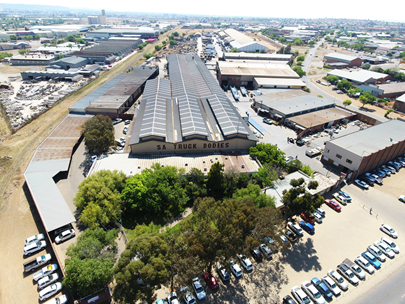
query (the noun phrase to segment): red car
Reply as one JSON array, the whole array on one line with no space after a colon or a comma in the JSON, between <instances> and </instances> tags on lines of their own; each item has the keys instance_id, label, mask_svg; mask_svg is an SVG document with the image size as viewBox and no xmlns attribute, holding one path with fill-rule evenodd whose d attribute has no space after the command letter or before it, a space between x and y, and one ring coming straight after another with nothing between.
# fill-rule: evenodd
<instances>
[{"instance_id":1,"label":"red car","mask_svg":"<svg viewBox=\"0 0 405 304\"><path fill-rule=\"evenodd\" d=\"M329 199L325 199L325 203L330 207L336 211L340 212L341 210L341 206L337 203Z\"/></svg>"},{"instance_id":2,"label":"red car","mask_svg":"<svg viewBox=\"0 0 405 304\"><path fill-rule=\"evenodd\" d=\"M304 213L300 213L302 214L300 215L303 220L311 224L312 225L316 224L315 223L315 220L313 216L309 216L309 218L306 217Z\"/></svg>"},{"instance_id":3,"label":"red car","mask_svg":"<svg viewBox=\"0 0 405 304\"><path fill-rule=\"evenodd\" d=\"M210 273L206 272L204 276L205 280L207 283L213 290L218 289L219 285L217 281L214 276Z\"/></svg>"}]
</instances>

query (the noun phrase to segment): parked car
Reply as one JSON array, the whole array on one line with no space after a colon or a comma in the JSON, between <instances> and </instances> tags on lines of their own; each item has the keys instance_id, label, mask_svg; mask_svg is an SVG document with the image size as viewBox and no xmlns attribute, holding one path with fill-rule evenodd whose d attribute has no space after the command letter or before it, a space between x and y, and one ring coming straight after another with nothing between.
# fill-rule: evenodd
<instances>
[{"instance_id":1,"label":"parked car","mask_svg":"<svg viewBox=\"0 0 405 304\"><path fill-rule=\"evenodd\" d=\"M198 300L203 300L206 296L206 294L203 287L202 286L200 281L198 277L197 277L192 280L192 286L196 294Z\"/></svg>"},{"instance_id":2,"label":"parked car","mask_svg":"<svg viewBox=\"0 0 405 304\"><path fill-rule=\"evenodd\" d=\"M292 294L299 304L311 304L313 303L308 296L304 292L300 287L296 286L294 286L291 290L291 292Z\"/></svg>"},{"instance_id":3,"label":"parked car","mask_svg":"<svg viewBox=\"0 0 405 304\"><path fill-rule=\"evenodd\" d=\"M34 273L33 278L34 281L37 281L42 278L50 274L51 274L58 269L58 268L57 264L54 264L47 266L38 271L39 272Z\"/></svg>"},{"instance_id":4,"label":"parked car","mask_svg":"<svg viewBox=\"0 0 405 304\"><path fill-rule=\"evenodd\" d=\"M392 172L391 171L391 170L385 167L381 166L379 170L380 170L386 173L386 176L390 176Z\"/></svg>"},{"instance_id":5,"label":"parked car","mask_svg":"<svg viewBox=\"0 0 405 304\"><path fill-rule=\"evenodd\" d=\"M315 212L311 214L313 215L312 216L315 220L315 222L320 223L324 222L323 221L323 218L319 213Z\"/></svg>"},{"instance_id":6,"label":"parked car","mask_svg":"<svg viewBox=\"0 0 405 304\"><path fill-rule=\"evenodd\" d=\"M68 299L67 295L63 294L62 295L56 298L54 298L50 300L43 304L66 304L68 300Z\"/></svg>"},{"instance_id":7,"label":"parked car","mask_svg":"<svg viewBox=\"0 0 405 304\"><path fill-rule=\"evenodd\" d=\"M395 257L395 253L394 252L388 244L387 244L383 241L379 240L379 241L374 242L375 247L376 247L383 253L382 256L387 256L392 259Z\"/></svg>"},{"instance_id":8,"label":"parked car","mask_svg":"<svg viewBox=\"0 0 405 304\"><path fill-rule=\"evenodd\" d=\"M371 245L367 247L367 250L377 258L380 262L384 262L386 261L386 257L380 249L373 245Z\"/></svg>"},{"instance_id":9,"label":"parked car","mask_svg":"<svg viewBox=\"0 0 405 304\"><path fill-rule=\"evenodd\" d=\"M263 122L271 125L272 123L273 122L269 119L265 118L264 117Z\"/></svg>"},{"instance_id":10,"label":"parked car","mask_svg":"<svg viewBox=\"0 0 405 304\"><path fill-rule=\"evenodd\" d=\"M67 240L74 237L75 236L75 232L74 229L67 229L61 233L55 238L55 242L58 244Z\"/></svg>"},{"instance_id":11,"label":"parked car","mask_svg":"<svg viewBox=\"0 0 405 304\"><path fill-rule=\"evenodd\" d=\"M364 280L366 276L364 272L361 267L356 264L350 260L346 258L343 262L343 264L344 264L352 270L353 272L359 279Z\"/></svg>"},{"instance_id":12,"label":"parked car","mask_svg":"<svg viewBox=\"0 0 405 304\"><path fill-rule=\"evenodd\" d=\"M314 303L319 304L325 304L326 302L324 298L314 285L313 285L308 281L304 281L301 285L302 289L307 293Z\"/></svg>"},{"instance_id":13,"label":"parked car","mask_svg":"<svg viewBox=\"0 0 405 304\"><path fill-rule=\"evenodd\" d=\"M306 222L311 223L309 224L314 225L315 223L315 219L311 216L307 217L304 213L301 213L300 215L302 219Z\"/></svg>"},{"instance_id":14,"label":"parked car","mask_svg":"<svg viewBox=\"0 0 405 304\"><path fill-rule=\"evenodd\" d=\"M380 226L380 230L387 234L393 238L397 238L398 236L397 232L391 227L386 224L383 224Z\"/></svg>"},{"instance_id":15,"label":"parked car","mask_svg":"<svg viewBox=\"0 0 405 304\"><path fill-rule=\"evenodd\" d=\"M303 236L303 231L299 226L297 223L293 222L288 222L288 224L287 224L290 229L298 236Z\"/></svg>"},{"instance_id":16,"label":"parked car","mask_svg":"<svg viewBox=\"0 0 405 304\"><path fill-rule=\"evenodd\" d=\"M246 256L241 254L242 255L238 255L238 257L243 267L244 267L246 271L251 271L253 270L253 266L251 262Z\"/></svg>"},{"instance_id":17,"label":"parked car","mask_svg":"<svg viewBox=\"0 0 405 304\"><path fill-rule=\"evenodd\" d=\"M392 241L389 239L385 237L382 237L381 240L382 241L391 247L392 250L397 254L398 254L400 250L398 246Z\"/></svg>"},{"instance_id":18,"label":"parked car","mask_svg":"<svg viewBox=\"0 0 405 304\"><path fill-rule=\"evenodd\" d=\"M401 195L398 197L399 201L404 202L405 202L405 195Z\"/></svg>"},{"instance_id":19,"label":"parked car","mask_svg":"<svg viewBox=\"0 0 405 304\"><path fill-rule=\"evenodd\" d=\"M284 232L284 233L286 236L290 241L291 242L295 242L297 239L296 235L290 230L289 229L285 229Z\"/></svg>"},{"instance_id":20,"label":"parked car","mask_svg":"<svg viewBox=\"0 0 405 304\"><path fill-rule=\"evenodd\" d=\"M186 304L196 304L196 300L193 294L189 291L188 291L184 294L183 298Z\"/></svg>"},{"instance_id":21,"label":"parked car","mask_svg":"<svg viewBox=\"0 0 405 304\"><path fill-rule=\"evenodd\" d=\"M210 273L208 272L204 274L204 278L208 285L211 289L215 290L219 288L219 285L217 281L213 275Z\"/></svg>"},{"instance_id":22,"label":"parked car","mask_svg":"<svg viewBox=\"0 0 405 304\"><path fill-rule=\"evenodd\" d=\"M366 189L370 188L369 187L369 185L365 182L362 180L357 179L353 182L356 184L361 188Z\"/></svg>"},{"instance_id":23,"label":"parked car","mask_svg":"<svg viewBox=\"0 0 405 304\"><path fill-rule=\"evenodd\" d=\"M283 303L281 304L298 304L291 298L292 297L288 295L283 298Z\"/></svg>"},{"instance_id":24,"label":"parked car","mask_svg":"<svg viewBox=\"0 0 405 304\"><path fill-rule=\"evenodd\" d=\"M44 240L44 234L37 234L39 235L35 235L30 237L25 240L25 246L28 246L29 244L36 243L40 241Z\"/></svg>"},{"instance_id":25,"label":"parked car","mask_svg":"<svg viewBox=\"0 0 405 304\"><path fill-rule=\"evenodd\" d=\"M242 276L242 271L239 265L232 260L230 262L230 267L231 271L235 276L236 277L238 278Z\"/></svg>"},{"instance_id":26,"label":"parked car","mask_svg":"<svg viewBox=\"0 0 405 304\"><path fill-rule=\"evenodd\" d=\"M58 293L62 288L62 283L58 282L56 283L51 285L47 287L39 292L39 300L42 301Z\"/></svg>"},{"instance_id":27,"label":"parked car","mask_svg":"<svg viewBox=\"0 0 405 304\"><path fill-rule=\"evenodd\" d=\"M399 163L394 161L390 161L389 160L388 165L396 169L396 171L400 171L399 170L402 166L403 165Z\"/></svg>"},{"instance_id":28,"label":"parked car","mask_svg":"<svg viewBox=\"0 0 405 304\"><path fill-rule=\"evenodd\" d=\"M27 256L32 254L38 251L40 251L47 247L46 241L42 241L44 240L38 242L32 243L24 247L24 256Z\"/></svg>"},{"instance_id":29,"label":"parked car","mask_svg":"<svg viewBox=\"0 0 405 304\"><path fill-rule=\"evenodd\" d=\"M387 176L386 172L380 169L376 169L372 170L372 172L381 178L385 178Z\"/></svg>"},{"instance_id":30,"label":"parked car","mask_svg":"<svg viewBox=\"0 0 405 304\"><path fill-rule=\"evenodd\" d=\"M347 290L348 289L348 285L340 275L335 271L331 269L328 272L328 274L335 282L339 287L339 288L343 290Z\"/></svg>"},{"instance_id":31,"label":"parked car","mask_svg":"<svg viewBox=\"0 0 405 304\"><path fill-rule=\"evenodd\" d=\"M285 158L285 163L287 164L293 160L294 160L294 157L290 156L289 156Z\"/></svg>"},{"instance_id":32,"label":"parked car","mask_svg":"<svg viewBox=\"0 0 405 304\"><path fill-rule=\"evenodd\" d=\"M285 235L280 233L277 233L278 238L280 243L281 243L282 246L288 246L289 244L289 242Z\"/></svg>"},{"instance_id":33,"label":"parked car","mask_svg":"<svg viewBox=\"0 0 405 304\"><path fill-rule=\"evenodd\" d=\"M324 219L326 214L325 211L321 208L317 208L315 211L319 214L320 214Z\"/></svg>"},{"instance_id":34,"label":"parked car","mask_svg":"<svg viewBox=\"0 0 405 304\"><path fill-rule=\"evenodd\" d=\"M259 250L258 248L254 248L250 250L252 256L257 262L261 262L262 260L262 255Z\"/></svg>"},{"instance_id":35,"label":"parked car","mask_svg":"<svg viewBox=\"0 0 405 304\"><path fill-rule=\"evenodd\" d=\"M335 296L337 296L341 294L341 290L340 289L332 279L328 276L324 276L323 278L322 276L322 281Z\"/></svg>"},{"instance_id":36,"label":"parked car","mask_svg":"<svg viewBox=\"0 0 405 304\"><path fill-rule=\"evenodd\" d=\"M270 248L265 244L260 244L259 247L264 256L268 259L271 259L272 257L272 252Z\"/></svg>"},{"instance_id":37,"label":"parked car","mask_svg":"<svg viewBox=\"0 0 405 304\"><path fill-rule=\"evenodd\" d=\"M337 266L337 272L340 274L348 281L352 284L356 286L358 285L359 281L359 280L351 270L348 266L342 263Z\"/></svg>"},{"instance_id":38,"label":"parked car","mask_svg":"<svg viewBox=\"0 0 405 304\"><path fill-rule=\"evenodd\" d=\"M341 210L341 206L337 203L329 199L325 199L325 203L334 210L338 212L342 211Z\"/></svg>"},{"instance_id":39,"label":"parked car","mask_svg":"<svg viewBox=\"0 0 405 304\"><path fill-rule=\"evenodd\" d=\"M393 174L394 174L398 171L396 169L391 166L387 165L382 165L381 167L384 169L388 170Z\"/></svg>"},{"instance_id":40,"label":"parked car","mask_svg":"<svg viewBox=\"0 0 405 304\"><path fill-rule=\"evenodd\" d=\"M349 204L352 200L349 194L341 190L338 192L338 193L344 197Z\"/></svg>"},{"instance_id":41,"label":"parked car","mask_svg":"<svg viewBox=\"0 0 405 304\"><path fill-rule=\"evenodd\" d=\"M264 240L264 241L269 247L272 251L273 253L278 252L278 247L277 245L273 239L269 237L265 237Z\"/></svg>"},{"instance_id":42,"label":"parked car","mask_svg":"<svg viewBox=\"0 0 405 304\"><path fill-rule=\"evenodd\" d=\"M38 281L38 290L39 290L58 280L59 278L58 274L56 273L52 273L54 274L51 274L42 278Z\"/></svg>"},{"instance_id":43,"label":"parked car","mask_svg":"<svg viewBox=\"0 0 405 304\"><path fill-rule=\"evenodd\" d=\"M217 271L219 275L222 279L224 281L228 281L230 280L230 276L228 272L225 267L221 264L217 266Z\"/></svg>"},{"instance_id":44,"label":"parked car","mask_svg":"<svg viewBox=\"0 0 405 304\"><path fill-rule=\"evenodd\" d=\"M358 256L355 258L355 262L366 271L370 274L373 274L375 272L375 268L369 263L369 261L362 256Z\"/></svg>"},{"instance_id":45,"label":"parked car","mask_svg":"<svg viewBox=\"0 0 405 304\"><path fill-rule=\"evenodd\" d=\"M312 279L311 282L320 292L326 300L331 300L333 296L332 292L329 289L325 284L325 283L320 280L316 277Z\"/></svg>"},{"instance_id":46,"label":"parked car","mask_svg":"<svg viewBox=\"0 0 405 304\"><path fill-rule=\"evenodd\" d=\"M310 234L314 234L314 226L313 226L309 223L308 223L305 221L300 221L300 228L301 226L303 230L304 230Z\"/></svg>"},{"instance_id":47,"label":"parked car","mask_svg":"<svg viewBox=\"0 0 405 304\"><path fill-rule=\"evenodd\" d=\"M167 299L168 304L180 304L179 300L178 300L176 292L172 292L168 294Z\"/></svg>"},{"instance_id":48,"label":"parked car","mask_svg":"<svg viewBox=\"0 0 405 304\"><path fill-rule=\"evenodd\" d=\"M338 193L335 193L331 195L337 200L337 201L343 205L346 205L347 203L347 202L346 198Z\"/></svg>"},{"instance_id":49,"label":"parked car","mask_svg":"<svg viewBox=\"0 0 405 304\"><path fill-rule=\"evenodd\" d=\"M125 125L130 124L131 120L125 120Z\"/></svg>"},{"instance_id":50,"label":"parked car","mask_svg":"<svg viewBox=\"0 0 405 304\"><path fill-rule=\"evenodd\" d=\"M361 179L369 186L373 186L375 182L375 179L370 177L365 176Z\"/></svg>"},{"instance_id":51,"label":"parked car","mask_svg":"<svg viewBox=\"0 0 405 304\"><path fill-rule=\"evenodd\" d=\"M363 252L362 255L365 259L369 261L371 265L373 265L374 268L379 269L381 268L381 264L374 255L373 255L369 252L365 251L367 252Z\"/></svg>"}]
</instances>

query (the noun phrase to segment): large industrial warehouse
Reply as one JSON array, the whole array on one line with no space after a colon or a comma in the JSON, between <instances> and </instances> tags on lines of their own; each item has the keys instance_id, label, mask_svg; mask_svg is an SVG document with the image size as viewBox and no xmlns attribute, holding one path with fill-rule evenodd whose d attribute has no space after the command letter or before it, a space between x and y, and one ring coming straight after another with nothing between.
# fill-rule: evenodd
<instances>
[{"instance_id":1,"label":"large industrial warehouse","mask_svg":"<svg viewBox=\"0 0 405 304\"><path fill-rule=\"evenodd\" d=\"M324 152L321 160L324 164L332 166L347 174L348 179L357 177L357 176L380 166L397 157L405 153L405 122L398 120L391 120L391 121L377 125L364 130L360 131L326 142Z\"/></svg>"},{"instance_id":2,"label":"large industrial warehouse","mask_svg":"<svg viewBox=\"0 0 405 304\"><path fill-rule=\"evenodd\" d=\"M199 57L192 54L182 55L175 54L167 57L170 80L162 79L149 80L146 84L139 110L129 143L132 154L194 153L203 152L217 152L235 150L247 150L256 144L257 139L249 128Z\"/></svg>"}]
</instances>

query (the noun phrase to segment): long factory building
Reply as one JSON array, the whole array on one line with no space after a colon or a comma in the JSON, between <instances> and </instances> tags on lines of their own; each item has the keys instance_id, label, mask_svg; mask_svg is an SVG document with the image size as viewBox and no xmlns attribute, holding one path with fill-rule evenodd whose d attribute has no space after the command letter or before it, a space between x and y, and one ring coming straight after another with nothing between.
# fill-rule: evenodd
<instances>
[{"instance_id":1,"label":"long factory building","mask_svg":"<svg viewBox=\"0 0 405 304\"><path fill-rule=\"evenodd\" d=\"M256 145L257 139L212 75L198 56L191 54L175 54L167 57L170 80L158 78L147 81L145 87L137 116L129 143L132 154L194 153L207 152L236 151L247 150L252 146Z\"/></svg>"}]
</instances>

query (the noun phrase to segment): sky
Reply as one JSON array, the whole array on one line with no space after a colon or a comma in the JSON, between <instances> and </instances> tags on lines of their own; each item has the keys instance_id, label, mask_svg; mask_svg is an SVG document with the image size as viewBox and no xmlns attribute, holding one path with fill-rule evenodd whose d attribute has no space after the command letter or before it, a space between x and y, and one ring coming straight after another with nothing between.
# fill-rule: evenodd
<instances>
[{"instance_id":1,"label":"sky","mask_svg":"<svg viewBox=\"0 0 405 304\"><path fill-rule=\"evenodd\" d=\"M231 16L239 16L289 18L336 18L363 19L395 21L405 22L405 15L395 2L379 3L378 7L371 2L347 0L334 1L316 0L303 1L293 0L286 1L256 0L253 2L247 1L213 0L196 1L174 0L135 1L127 0L106 1L102 0L73 0L57 2L53 0L3 0L2 3L27 4L57 5L75 8L80 8L105 9L108 17L108 11L147 12L190 14Z\"/></svg>"}]
</instances>

